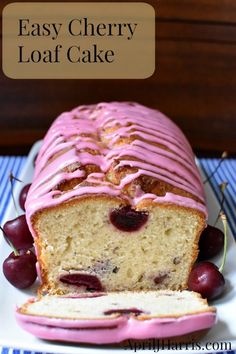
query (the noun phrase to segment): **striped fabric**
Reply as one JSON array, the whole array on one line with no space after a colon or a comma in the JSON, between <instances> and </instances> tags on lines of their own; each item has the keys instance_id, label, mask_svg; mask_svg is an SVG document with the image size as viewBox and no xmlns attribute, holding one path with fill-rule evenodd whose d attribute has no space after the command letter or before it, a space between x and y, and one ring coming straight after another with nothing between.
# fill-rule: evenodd
<instances>
[{"instance_id":1,"label":"striped fabric","mask_svg":"<svg viewBox=\"0 0 236 354\"><path fill-rule=\"evenodd\" d=\"M223 161L220 167L210 180L210 183L215 194L218 200L221 201L221 192L219 186L219 184L225 181L228 181L228 186L225 192L225 197L224 210L227 216L228 221L234 236L236 240L236 159L228 159ZM26 160L26 157L9 157L5 156L0 158L0 223L2 222L3 216L10 199L10 193L9 173L12 172L15 177L19 176L21 170ZM219 159L208 159L200 159L200 165L207 176L211 175L219 163ZM9 348L0 348L2 354L42 354L38 352L32 352ZM220 352L226 354L236 354L236 351L229 351L227 352Z\"/></svg>"},{"instance_id":2,"label":"striped fabric","mask_svg":"<svg viewBox=\"0 0 236 354\"><path fill-rule=\"evenodd\" d=\"M11 190L10 188L9 177L10 171L15 177L19 176L21 170L26 160L26 157L0 157L0 222L2 221L4 214L5 211L10 199Z\"/></svg>"},{"instance_id":3,"label":"striped fabric","mask_svg":"<svg viewBox=\"0 0 236 354\"><path fill-rule=\"evenodd\" d=\"M224 211L227 216L227 219L234 237L236 240L236 159L228 159L223 161L220 167L214 175L210 180L211 186L219 202L220 202L222 195L219 186L222 182L228 182L228 185L224 193L225 194ZM210 176L212 171L216 169L219 163L219 159L200 159L200 163L203 170L207 176Z\"/></svg>"}]
</instances>

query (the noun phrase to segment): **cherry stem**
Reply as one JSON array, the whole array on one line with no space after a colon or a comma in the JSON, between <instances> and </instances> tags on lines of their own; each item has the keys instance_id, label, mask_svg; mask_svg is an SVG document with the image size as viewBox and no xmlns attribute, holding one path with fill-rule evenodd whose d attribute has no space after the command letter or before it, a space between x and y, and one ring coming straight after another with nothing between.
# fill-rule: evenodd
<instances>
[{"instance_id":1,"label":"cherry stem","mask_svg":"<svg viewBox=\"0 0 236 354\"><path fill-rule=\"evenodd\" d=\"M5 233L3 228L0 226L0 230L1 230L3 234L5 239L9 245L12 249L14 253L15 256L19 256L19 252L18 251L11 242Z\"/></svg>"},{"instance_id":2,"label":"cherry stem","mask_svg":"<svg viewBox=\"0 0 236 354\"><path fill-rule=\"evenodd\" d=\"M222 182L219 186L221 191L222 197L220 204L220 209L214 224L214 226L216 225L221 216L222 211L223 213L223 208L225 200L225 189L227 188L228 184L227 180L226 182Z\"/></svg>"},{"instance_id":3,"label":"cherry stem","mask_svg":"<svg viewBox=\"0 0 236 354\"><path fill-rule=\"evenodd\" d=\"M222 274L225 264L226 260L227 244L227 220L226 215L222 212L221 211L220 217L222 221L224 230L224 246L222 262L221 267L220 265L219 270Z\"/></svg>"},{"instance_id":4,"label":"cherry stem","mask_svg":"<svg viewBox=\"0 0 236 354\"><path fill-rule=\"evenodd\" d=\"M22 183L22 180L21 180L16 177L11 173L10 174L9 178L12 180L14 180Z\"/></svg>"},{"instance_id":5,"label":"cherry stem","mask_svg":"<svg viewBox=\"0 0 236 354\"><path fill-rule=\"evenodd\" d=\"M225 151L224 151L221 156L221 158L219 162L215 168L211 173L204 181L203 184L205 184L212 178L219 168L224 160L228 157L228 153Z\"/></svg>"},{"instance_id":6,"label":"cherry stem","mask_svg":"<svg viewBox=\"0 0 236 354\"><path fill-rule=\"evenodd\" d=\"M11 186L11 194L13 201L14 207L17 215L19 215L19 214L16 204L13 191L13 180L15 180L21 182L21 181L17 179L17 178L13 176L12 172L10 172L9 177L10 182Z\"/></svg>"}]
</instances>

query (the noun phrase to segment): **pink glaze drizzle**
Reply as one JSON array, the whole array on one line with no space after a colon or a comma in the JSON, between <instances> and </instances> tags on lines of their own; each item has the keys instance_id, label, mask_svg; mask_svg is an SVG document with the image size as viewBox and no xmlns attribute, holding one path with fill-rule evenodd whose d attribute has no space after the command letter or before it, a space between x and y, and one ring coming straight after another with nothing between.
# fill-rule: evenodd
<instances>
[{"instance_id":1,"label":"pink glaze drizzle","mask_svg":"<svg viewBox=\"0 0 236 354\"><path fill-rule=\"evenodd\" d=\"M92 194L104 194L122 198L128 201L131 205L135 206L144 199L150 199L157 203L170 203L196 209L207 215L204 198L203 188L200 176L195 164L193 153L189 144L182 132L171 120L158 111L143 106L135 103L123 103L113 102L87 106L81 106L69 112L61 114L52 125L45 138L37 159L33 183L29 191L26 203L26 214L29 225L31 216L37 211L46 207L51 207L75 197ZM123 194L123 187L142 175L150 176L190 193L199 198L200 202L187 197L177 195L173 193L167 193L164 197L145 193L137 187L136 196L132 199ZM105 175L114 163L114 161L118 161L114 169L124 166L136 167L137 172L128 174L121 180L120 185L115 185L106 180ZM56 188L63 181L81 177L86 180L86 186L80 185L76 186L71 190L62 192ZM91 174L86 177L82 167L88 164L96 165L100 168L100 172ZM118 145L120 138L134 136L135 140L128 144ZM69 172L62 171L71 164L78 164L76 171ZM154 143L167 147L168 151ZM96 151L95 155L86 149ZM53 160L54 155L61 152L58 156ZM105 128L110 130L105 132Z\"/></svg>"}]
</instances>

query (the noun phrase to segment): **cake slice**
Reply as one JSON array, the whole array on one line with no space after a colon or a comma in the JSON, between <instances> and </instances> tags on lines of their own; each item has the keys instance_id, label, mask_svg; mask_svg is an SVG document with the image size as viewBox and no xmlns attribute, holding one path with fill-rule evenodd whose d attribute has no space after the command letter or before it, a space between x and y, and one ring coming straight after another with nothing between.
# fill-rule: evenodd
<instances>
[{"instance_id":1,"label":"cake slice","mask_svg":"<svg viewBox=\"0 0 236 354\"><path fill-rule=\"evenodd\" d=\"M208 306L206 301L201 298L199 294L187 291L161 291L106 293L82 294L76 297L67 297L46 295L37 300L32 300L17 309L16 316L18 322L21 327L32 334L42 339L100 344L118 343L128 339L142 340L152 338L172 338L188 341L195 340L215 324L216 319L215 308Z\"/></svg>"},{"instance_id":2,"label":"cake slice","mask_svg":"<svg viewBox=\"0 0 236 354\"><path fill-rule=\"evenodd\" d=\"M26 215L29 226L34 237L42 283L40 294L75 294L86 291L107 291L171 289L176 290L186 288L189 274L198 254L198 243L200 235L206 224L207 214L202 184L190 145L181 131L171 120L159 112L135 103L101 103L97 105L81 106L58 117L47 133L37 159L34 178L26 203Z\"/></svg>"}]
</instances>

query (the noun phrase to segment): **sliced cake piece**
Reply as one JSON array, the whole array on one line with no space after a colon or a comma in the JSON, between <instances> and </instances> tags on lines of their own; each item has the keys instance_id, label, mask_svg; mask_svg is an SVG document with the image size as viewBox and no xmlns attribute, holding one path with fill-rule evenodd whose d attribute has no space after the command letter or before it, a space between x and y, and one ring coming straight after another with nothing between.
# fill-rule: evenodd
<instances>
[{"instance_id":1,"label":"sliced cake piece","mask_svg":"<svg viewBox=\"0 0 236 354\"><path fill-rule=\"evenodd\" d=\"M18 322L21 327L32 334L42 339L101 344L118 343L128 339L135 339L139 340L153 338L176 338L181 337L182 341L194 338L213 326L216 320L215 308L209 307L206 301L201 298L199 294L187 291L168 291L160 290L145 292L131 292L82 294L76 297L68 297L47 295L37 300L32 300L17 309L16 316Z\"/></svg>"}]
</instances>

